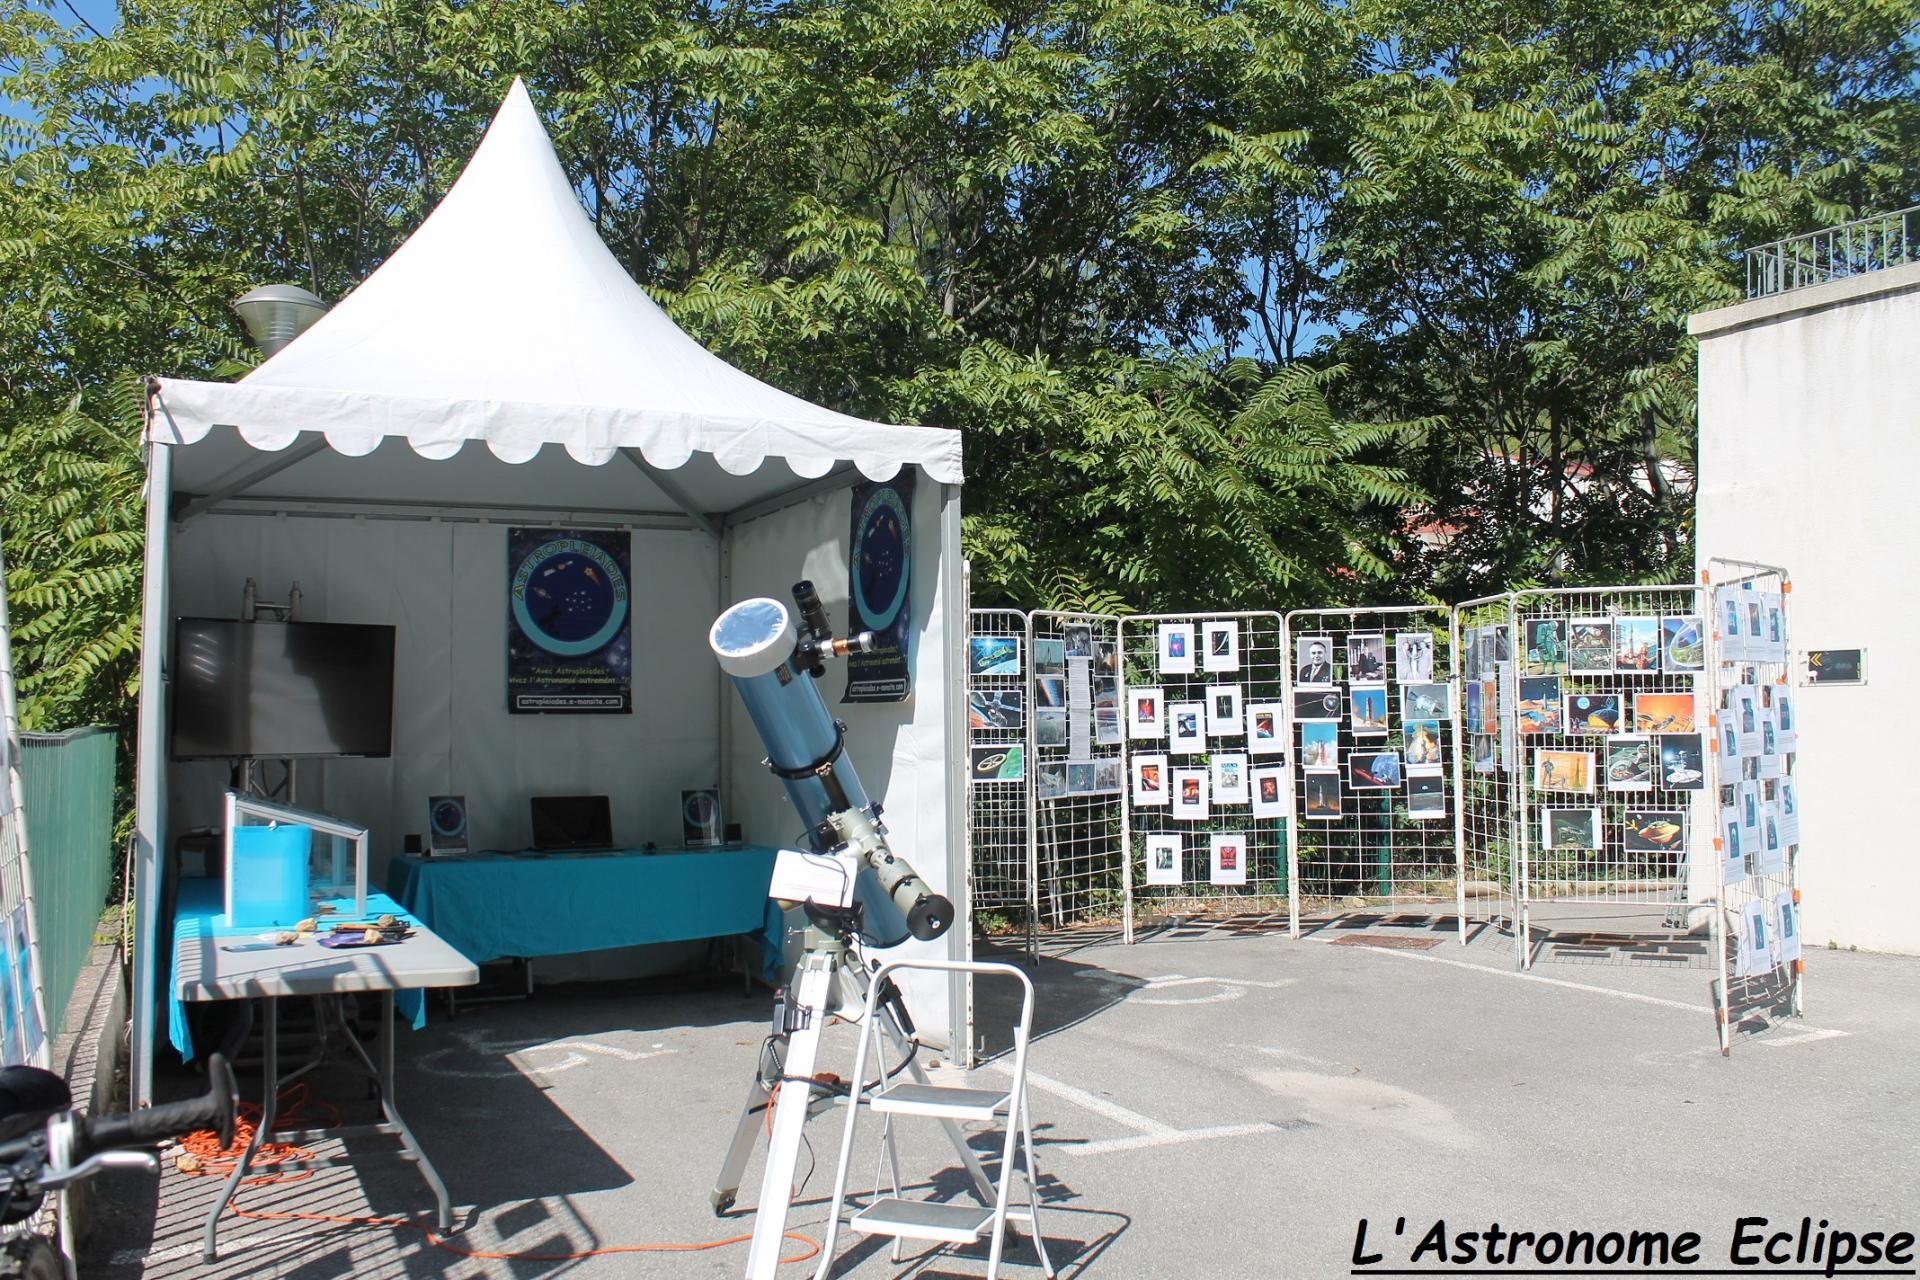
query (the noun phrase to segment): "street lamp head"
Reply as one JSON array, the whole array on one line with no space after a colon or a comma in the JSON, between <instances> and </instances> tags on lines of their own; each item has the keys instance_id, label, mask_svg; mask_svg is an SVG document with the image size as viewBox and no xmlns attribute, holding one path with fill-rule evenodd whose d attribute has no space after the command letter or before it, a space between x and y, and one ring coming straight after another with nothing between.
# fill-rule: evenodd
<instances>
[{"instance_id":1,"label":"street lamp head","mask_svg":"<svg viewBox=\"0 0 1920 1280\"><path fill-rule=\"evenodd\" d=\"M307 329L325 313L328 304L311 293L297 286L286 284L259 286L233 303L255 344L265 356L271 357Z\"/></svg>"}]
</instances>

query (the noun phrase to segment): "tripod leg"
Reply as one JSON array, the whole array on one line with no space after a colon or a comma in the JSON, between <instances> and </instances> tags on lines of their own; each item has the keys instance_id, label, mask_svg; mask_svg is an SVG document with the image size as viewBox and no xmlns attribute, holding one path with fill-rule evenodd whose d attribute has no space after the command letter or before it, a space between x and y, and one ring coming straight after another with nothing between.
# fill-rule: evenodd
<instances>
[{"instance_id":1,"label":"tripod leg","mask_svg":"<svg viewBox=\"0 0 1920 1280\"><path fill-rule=\"evenodd\" d=\"M715 1216L723 1216L733 1208L742 1176L765 1120L770 1093L756 1069L737 1127L710 1197ZM777 1063L784 1059L783 1041L777 1037L771 1049Z\"/></svg>"},{"instance_id":2,"label":"tripod leg","mask_svg":"<svg viewBox=\"0 0 1920 1280\"><path fill-rule=\"evenodd\" d=\"M793 1176L805 1123L811 1109L811 1091L804 1083L781 1088L774 1102L773 1126L746 1269L747 1280L774 1280L793 1192ZM784 1080L803 1081L812 1077L833 988L836 957L810 954L802 959L785 1011L799 1025L792 1031L781 1075Z\"/></svg>"}]
</instances>

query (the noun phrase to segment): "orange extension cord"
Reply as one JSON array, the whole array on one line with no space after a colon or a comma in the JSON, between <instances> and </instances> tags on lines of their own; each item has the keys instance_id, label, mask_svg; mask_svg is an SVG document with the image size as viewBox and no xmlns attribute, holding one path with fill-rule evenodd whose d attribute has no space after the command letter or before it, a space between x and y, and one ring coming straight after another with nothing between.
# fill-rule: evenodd
<instances>
[{"instance_id":1,"label":"orange extension cord","mask_svg":"<svg viewBox=\"0 0 1920 1280\"><path fill-rule=\"evenodd\" d=\"M580 1251L542 1253L467 1249L442 1237L426 1225L409 1219L296 1212L248 1210L234 1199L228 1206L238 1217L267 1221L308 1221L417 1230L433 1246L469 1259L557 1262L620 1254L701 1252L751 1241L751 1233L704 1243L655 1243L618 1245ZM238 1164L254 1134L260 1109L252 1104L242 1104L232 1143L223 1149L215 1132L201 1131L185 1136L175 1168L186 1175L227 1178ZM264 1141L251 1164L266 1171L243 1180L243 1187L293 1182L312 1177L313 1169L278 1171L278 1165L313 1158L312 1151L292 1144ZM337 1112L317 1123L312 1112L325 1105L313 1103L303 1082L282 1093L275 1128L330 1127L338 1121ZM799 1242L807 1251L779 1259L781 1265L806 1261L818 1255L820 1245L805 1235L787 1231L783 1237Z\"/></svg>"}]
</instances>

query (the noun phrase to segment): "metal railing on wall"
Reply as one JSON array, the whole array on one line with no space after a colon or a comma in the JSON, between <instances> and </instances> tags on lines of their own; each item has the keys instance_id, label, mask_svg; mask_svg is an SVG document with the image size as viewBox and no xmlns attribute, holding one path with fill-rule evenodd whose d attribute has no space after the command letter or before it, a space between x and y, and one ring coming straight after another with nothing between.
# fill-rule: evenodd
<instances>
[{"instance_id":1,"label":"metal railing on wall","mask_svg":"<svg viewBox=\"0 0 1920 1280\"><path fill-rule=\"evenodd\" d=\"M1898 266L1915 260L1920 251L1920 205L1779 240L1746 250L1746 296L1752 300Z\"/></svg>"}]
</instances>

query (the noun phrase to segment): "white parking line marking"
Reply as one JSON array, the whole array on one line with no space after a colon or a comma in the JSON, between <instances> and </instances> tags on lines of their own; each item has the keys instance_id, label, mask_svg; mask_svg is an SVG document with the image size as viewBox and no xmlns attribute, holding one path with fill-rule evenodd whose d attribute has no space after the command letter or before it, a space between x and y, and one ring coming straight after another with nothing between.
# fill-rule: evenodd
<instances>
[{"instance_id":1,"label":"white parking line marking","mask_svg":"<svg viewBox=\"0 0 1920 1280\"><path fill-rule=\"evenodd\" d=\"M1110 1100L1028 1069L1026 1078L1033 1088L1074 1104L1136 1132L1132 1137L1057 1143L1057 1149L1076 1155L1087 1155L1179 1144L1214 1138L1240 1136L1277 1131L1277 1126L1266 1122L1181 1130ZM1011 1075L1012 1067L1007 1060L1001 1059L990 1064L992 1069Z\"/></svg>"}]
</instances>

